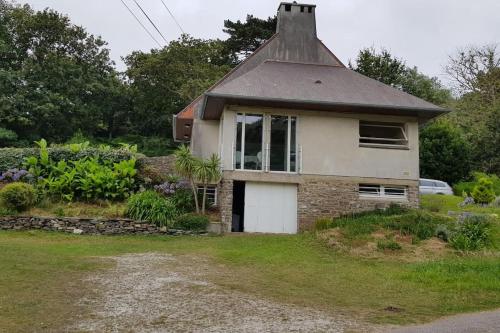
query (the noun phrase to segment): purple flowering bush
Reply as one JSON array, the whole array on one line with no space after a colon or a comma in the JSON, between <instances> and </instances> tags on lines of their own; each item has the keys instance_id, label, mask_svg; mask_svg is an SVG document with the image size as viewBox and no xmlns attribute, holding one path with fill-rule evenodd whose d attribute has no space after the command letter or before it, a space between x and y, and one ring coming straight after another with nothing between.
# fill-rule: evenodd
<instances>
[{"instance_id":1,"label":"purple flowering bush","mask_svg":"<svg viewBox=\"0 0 500 333\"><path fill-rule=\"evenodd\" d=\"M155 185L154 187L155 191L156 191L161 194L168 197L173 195L179 190L183 190L190 189L190 184L186 181L180 180L182 181L168 181L163 183L159 185Z\"/></svg>"},{"instance_id":2,"label":"purple flowering bush","mask_svg":"<svg viewBox=\"0 0 500 333\"><path fill-rule=\"evenodd\" d=\"M3 182L16 182L21 181L26 182L30 182L34 179L33 175L26 170L25 169L21 169L13 168L1 173L0 174L0 181Z\"/></svg>"},{"instance_id":3,"label":"purple flowering bush","mask_svg":"<svg viewBox=\"0 0 500 333\"><path fill-rule=\"evenodd\" d=\"M169 199L176 207L181 213L187 213L193 211L194 207L194 199L192 191L189 182L182 180L175 179L171 179L171 180L159 185L154 186L155 191L160 194L169 198Z\"/></svg>"}]
</instances>

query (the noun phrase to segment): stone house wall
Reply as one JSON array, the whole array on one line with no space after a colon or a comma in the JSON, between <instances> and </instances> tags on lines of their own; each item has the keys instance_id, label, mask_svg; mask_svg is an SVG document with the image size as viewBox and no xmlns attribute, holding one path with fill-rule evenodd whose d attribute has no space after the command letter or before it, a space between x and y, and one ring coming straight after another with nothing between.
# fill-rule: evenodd
<instances>
[{"instance_id":1,"label":"stone house wall","mask_svg":"<svg viewBox=\"0 0 500 333\"><path fill-rule=\"evenodd\" d=\"M271 174L235 172L225 172L223 180L220 184L218 190L219 206L221 222L226 226L225 230L230 232L232 218L233 180L265 182L293 183L297 184L297 217L299 230L305 230L311 227L318 218L325 217L336 217L352 213L385 208L394 203L413 208L418 208L419 204L418 187L418 181L414 180L381 179L375 178L348 177L332 176ZM369 183L387 185L403 185L408 187L408 199L364 198L359 196L358 187L359 183Z\"/></svg>"}]
</instances>

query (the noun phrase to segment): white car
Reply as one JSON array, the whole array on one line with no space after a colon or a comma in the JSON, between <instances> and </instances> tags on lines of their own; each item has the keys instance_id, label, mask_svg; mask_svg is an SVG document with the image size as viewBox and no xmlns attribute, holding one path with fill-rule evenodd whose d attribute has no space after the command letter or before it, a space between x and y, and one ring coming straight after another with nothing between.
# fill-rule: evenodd
<instances>
[{"instance_id":1,"label":"white car","mask_svg":"<svg viewBox=\"0 0 500 333\"><path fill-rule=\"evenodd\" d=\"M420 194L434 194L449 195L453 195L453 191L451 187L446 182L437 180L429 179L420 179L419 182L419 190Z\"/></svg>"}]
</instances>

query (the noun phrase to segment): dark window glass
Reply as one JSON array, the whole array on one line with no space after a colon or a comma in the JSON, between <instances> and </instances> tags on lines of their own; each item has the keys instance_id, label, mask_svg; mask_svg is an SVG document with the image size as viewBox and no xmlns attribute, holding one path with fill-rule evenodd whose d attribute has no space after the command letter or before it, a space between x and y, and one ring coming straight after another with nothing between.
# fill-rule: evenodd
<instances>
[{"instance_id":1,"label":"dark window glass","mask_svg":"<svg viewBox=\"0 0 500 333\"><path fill-rule=\"evenodd\" d=\"M270 152L270 171L287 171L287 152L288 130L288 116L272 116L271 119Z\"/></svg>"},{"instance_id":2,"label":"dark window glass","mask_svg":"<svg viewBox=\"0 0 500 333\"><path fill-rule=\"evenodd\" d=\"M296 172L297 167L296 164L297 159L296 138L296 117L291 117L290 122L290 172Z\"/></svg>"},{"instance_id":3,"label":"dark window glass","mask_svg":"<svg viewBox=\"0 0 500 333\"><path fill-rule=\"evenodd\" d=\"M244 154L244 169L249 170L262 170L262 150L263 128L263 116L259 115L245 114L245 131Z\"/></svg>"},{"instance_id":4,"label":"dark window glass","mask_svg":"<svg viewBox=\"0 0 500 333\"><path fill-rule=\"evenodd\" d=\"M386 187L384 191L386 196L404 196L405 194L405 189L403 188L398 188Z\"/></svg>"},{"instance_id":5,"label":"dark window glass","mask_svg":"<svg viewBox=\"0 0 500 333\"><path fill-rule=\"evenodd\" d=\"M242 151L242 132L244 117L245 116L241 114L237 114L237 121L236 136L235 167L237 169L241 169Z\"/></svg>"}]
</instances>

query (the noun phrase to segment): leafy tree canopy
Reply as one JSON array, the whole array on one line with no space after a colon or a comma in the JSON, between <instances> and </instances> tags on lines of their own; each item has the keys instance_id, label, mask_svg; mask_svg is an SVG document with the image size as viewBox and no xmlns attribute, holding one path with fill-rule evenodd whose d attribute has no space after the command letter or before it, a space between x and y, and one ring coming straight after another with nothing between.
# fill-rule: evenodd
<instances>
[{"instance_id":1,"label":"leafy tree canopy","mask_svg":"<svg viewBox=\"0 0 500 333\"><path fill-rule=\"evenodd\" d=\"M354 64L349 60L348 67L364 75L428 101L435 104L442 105L448 102L451 98L451 93L448 89L444 88L437 78L433 77L429 77L419 72L417 67L408 67L404 61L393 56L386 49L382 49L378 54L374 47L362 49L355 60Z\"/></svg>"},{"instance_id":2,"label":"leafy tree canopy","mask_svg":"<svg viewBox=\"0 0 500 333\"><path fill-rule=\"evenodd\" d=\"M465 49L461 49L454 55L450 56L450 62L446 69L450 77L454 81L457 93L461 94L460 98L452 104L453 112L447 116L451 123L461 128L472 146L474 168L480 171L500 175L500 54L495 46L486 46L480 47L471 46Z\"/></svg>"},{"instance_id":3,"label":"leafy tree canopy","mask_svg":"<svg viewBox=\"0 0 500 333\"><path fill-rule=\"evenodd\" d=\"M107 103L102 103L102 98L109 96L109 90L120 84L113 69L113 64L109 58L109 52L103 40L87 33L84 28L72 24L67 17L51 10L35 11L28 6L16 6L3 1L0 4L0 107L0 126L15 131L21 139L32 140L39 137L45 137L53 140L62 141L68 138L78 129L93 134L106 127L102 115Z\"/></svg>"},{"instance_id":4,"label":"leafy tree canopy","mask_svg":"<svg viewBox=\"0 0 500 333\"><path fill-rule=\"evenodd\" d=\"M247 15L245 22L238 21L234 22L230 20L225 20L223 31L231 36L225 41L227 51L231 57L234 66L246 58L251 54L276 32L277 18L276 16L265 19L256 18L252 15Z\"/></svg>"},{"instance_id":5,"label":"leafy tree canopy","mask_svg":"<svg viewBox=\"0 0 500 333\"><path fill-rule=\"evenodd\" d=\"M420 137L420 177L443 180L451 184L453 184L467 177L471 170L471 156L470 147L460 130L450 124L449 122L441 120L432 123L421 130Z\"/></svg>"},{"instance_id":6,"label":"leafy tree canopy","mask_svg":"<svg viewBox=\"0 0 500 333\"><path fill-rule=\"evenodd\" d=\"M134 102L134 110L131 119L136 131L143 134L169 135L171 131L171 122L172 116L197 97L230 70L224 44L221 40L204 40L191 37L184 34L179 40L173 41L161 50L153 50L149 53L137 51L126 57L125 61L128 67L126 73L130 81Z\"/></svg>"}]
</instances>

